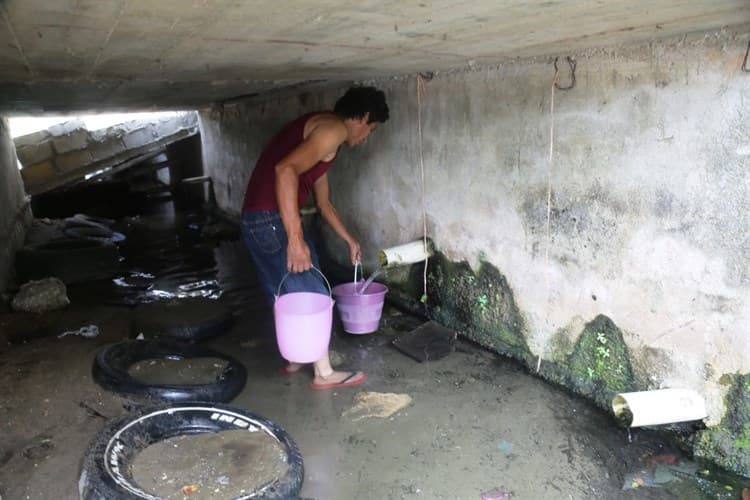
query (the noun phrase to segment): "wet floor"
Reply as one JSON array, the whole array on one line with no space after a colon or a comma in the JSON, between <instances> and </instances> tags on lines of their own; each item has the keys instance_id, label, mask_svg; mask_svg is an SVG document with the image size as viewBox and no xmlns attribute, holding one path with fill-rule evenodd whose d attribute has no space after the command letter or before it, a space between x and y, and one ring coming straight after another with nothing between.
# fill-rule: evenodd
<instances>
[{"instance_id":1,"label":"wet floor","mask_svg":"<svg viewBox=\"0 0 750 500\"><path fill-rule=\"evenodd\" d=\"M617 426L613 418L587 402L530 375L515 362L459 340L457 351L438 361L418 363L390 346L393 339L421 323L387 305L378 333L360 336L345 334L337 323L332 341L333 359L342 368L364 370L370 378L363 386L318 392L308 386L313 374L307 370L283 377L276 372L282 361L276 349L271 311L266 305L244 249L225 226L198 213L175 215L167 204L144 215L121 219L118 229L128 236L121 273L114 279L69 288L71 307L54 315L54 321L15 314L1 315L0 327L16 332L13 345L0 355L0 490L3 499L76 498L79 467L86 445L107 419L125 413L119 399L96 386L89 376L92 357L101 346L130 336L131 309L136 304L177 297L206 297L225 303L235 314L234 326L225 334L205 343L242 361L249 372L246 389L231 403L271 419L285 429L299 445L306 466L302 497L320 499L456 499L507 498L530 499L659 499L739 498L748 481L691 463L662 434L636 429L630 434ZM411 405L389 417L354 419L345 415L360 390L410 395ZM70 335L58 340L52 332L93 322L103 333L93 340ZM39 328L29 328L28 323L38 321Z\"/></svg>"}]
</instances>

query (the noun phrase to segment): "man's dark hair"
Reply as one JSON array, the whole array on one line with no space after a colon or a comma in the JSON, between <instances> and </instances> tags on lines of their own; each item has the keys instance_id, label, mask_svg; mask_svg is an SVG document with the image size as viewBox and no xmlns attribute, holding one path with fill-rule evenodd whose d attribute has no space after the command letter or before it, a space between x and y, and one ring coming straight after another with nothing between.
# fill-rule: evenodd
<instances>
[{"instance_id":1,"label":"man's dark hair","mask_svg":"<svg viewBox=\"0 0 750 500\"><path fill-rule=\"evenodd\" d=\"M384 92L372 87L360 86L358 87L352 87L341 97L337 101L334 108L334 112L342 118L360 118L369 112L368 123L378 122L383 123L389 119L389 109L386 102Z\"/></svg>"}]
</instances>

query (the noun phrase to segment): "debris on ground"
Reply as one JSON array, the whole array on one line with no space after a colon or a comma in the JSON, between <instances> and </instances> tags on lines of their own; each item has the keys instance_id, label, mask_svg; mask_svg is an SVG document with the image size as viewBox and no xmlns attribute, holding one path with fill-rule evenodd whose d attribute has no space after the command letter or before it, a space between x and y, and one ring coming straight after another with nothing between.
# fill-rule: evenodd
<instances>
[{"instance_id":1,"label":"debris on ground","mask_svg":"<svg viewBox=\"0 0 750 500\"><path fill-rule=\"evenodd\" d=\"M667 464L674 464L678 462L679 458L674 454L660 454L658 455L653 455L649 457L648 461L656 464L660 463Z\"/></svg>"},{"instance_id":2,"label":"debris on ground","mask_svg":"<svg viewBox=\"0 0 750 500\"><path fill-rule=\"evenodd\" d=\"M89 325L81 327L77 330L66 331L57 336L61 338L67 335L78 335L87 338L93 338L99 335L99 331L97 325Z\"/></svg>"},{"instance_id":3,"label":"debris on ground","mask_svg":"<svg viewBox=\"0 0 750 500\"><path fill-rule=\"evenodd\" d=\"M433 321L428 321L410 332L400 336L393 341L393 345L399 350L411 357L420 362L437 360L443 358L455 350L455 345L457 333Z\"/></svg>"},{"instance_id":4,"label":"debris on ground","mask_svg":"<svg viewBox=\"0 0 750 500\"><path fill-rule=\"evenodd\" d=\"M694 477L698 471L698 467L696 464L686 460L679 460L676 456L666 455L655 455L649 458L649 462L653 465L638 471L634 472L625 475L624 479L623 490L635 489L643 487L661 487L676 480L681 480Z\"/></svg>"},{"instance_id":5,"label":"debris on ground","mask_svg":"<svg viewBox=\"0 0 750 500\"><path fill-rule=\"evenodd\" d=\"M79 407L85 410L85 411L89 417L93 417L100 418L104 420L108 420L111 418L103 414L94 408L89 404L83 401L79 402Z\"/></svg>"},{"instance_id":6,"label":"debris on ground","mask_svg":"<svg viewBox=\"0 0 750 500\"><path fill-rule=\"evenodd\" d=\"M374 417L387 418L406 407L412 402L412 398L406 394L368 392L358 392L354 397L354 406L342 413L342 417L349 417L355 421L370 417Z\"/></svg>"},{"instance_id":7,"label":"debris on ground","mask_svg":"<svg viewBox=\"0 0 750 500\"><path fill-rule=\"evenodd\" d=\"M512 493L503 489L499 488L494 489L486 492L481 493L481 500L510 500L512 497Z\"/></svg>"},{"instance_id":8,"label":"debris on ground","mask_svg":"<svg viewBox=\"0 0 750 500\"><path fill-rule=\"evenodd\" d=\"M65 284L57 278L53 277L50 277L39 280L33 280L23 284L11 302L11 307L16 311L21 311L39 313L59 309L68 306L70 302L67 296L67 290Z\"/></svg>"},{"instance_id":9,"label":"debris on ground","mask_svg":"<svg viewBox=\"0 0 750 500\"><path fill-rule=\"evenodd\" d=\"M500 441L497 446L497 448L501 451L505 453L509 453L513 448L513 443L505 441Z\"/></svg>"},{"instance_id":10,"label":"debris on ground","mask_svg":"<svg viewBox=\"0 0 750 500\"><path fill-rule=\"evenodd\" d=\"M33 438L32 442L27 445L23 450L22 453L24 457L30 460L39 460L47 457L54 447L52 440L52 436L46 434L42 434Z\"/></svg>"},{"instance_id":11,"label":"debris on ground","mask_svg":"<svg viewBox=\"0 0 750 500\"><path fill-rule=\"evenodd\" d=\"M196 485L185 485L187 486L183 486L182 490L183 494L189 494L196 493L199 489L200 488Z\"/></svg>"}]
</instances>

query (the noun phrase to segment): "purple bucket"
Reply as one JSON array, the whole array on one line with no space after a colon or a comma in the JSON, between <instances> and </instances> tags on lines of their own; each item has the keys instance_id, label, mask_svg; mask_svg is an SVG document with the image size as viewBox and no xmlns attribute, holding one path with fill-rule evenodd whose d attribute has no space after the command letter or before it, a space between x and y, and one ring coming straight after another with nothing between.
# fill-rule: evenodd
<instances>
[{"instance_id":1,"label":"purple bucket","mask_svg":"<svg viewBox=\"0 0 750 500\"><path fill-rule=\"evenodd\" d=\"M365 292L361 294L356 293L355 287L361 287L363 282L356 283L348 282L333 287L332 294L336 301L336 306L339 312L345 332L353 334L365 334L372 333L378 330L386 294L388 290L386 286L380 283L372 282Z\"/></svg>"}]
</instances>

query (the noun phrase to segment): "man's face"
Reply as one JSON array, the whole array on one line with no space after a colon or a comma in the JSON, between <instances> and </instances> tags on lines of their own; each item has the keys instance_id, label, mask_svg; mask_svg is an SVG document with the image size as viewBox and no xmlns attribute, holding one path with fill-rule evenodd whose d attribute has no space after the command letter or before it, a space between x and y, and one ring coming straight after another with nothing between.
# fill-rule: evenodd
<instances>
[{"instance_id":1,"label":"man's face","mask_svg":"<svg viewBox=\"0 0 750 500\"><path fill-rule=\"evenodd\" d=\"M371 132L377 128L377 122L367 123L369 116L369 112L362 117L352 120L351 124L349 137L347 142L351 146L363 143L367 140Z\"/></svg>"}]
</instances>

